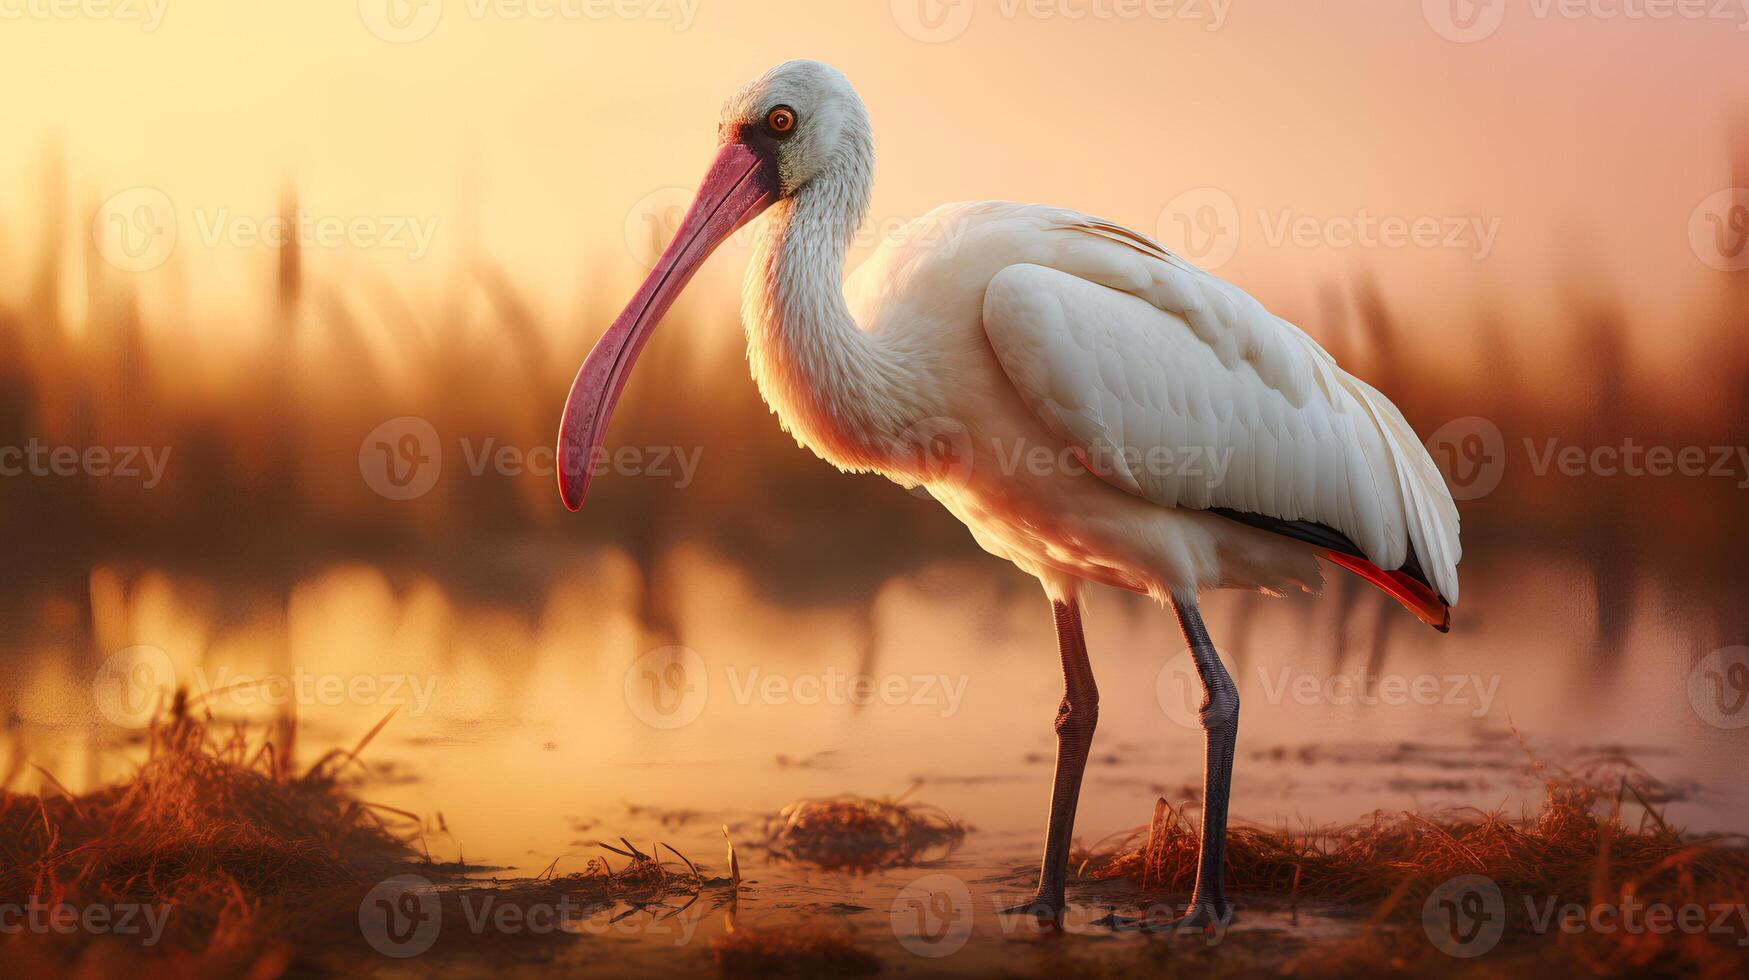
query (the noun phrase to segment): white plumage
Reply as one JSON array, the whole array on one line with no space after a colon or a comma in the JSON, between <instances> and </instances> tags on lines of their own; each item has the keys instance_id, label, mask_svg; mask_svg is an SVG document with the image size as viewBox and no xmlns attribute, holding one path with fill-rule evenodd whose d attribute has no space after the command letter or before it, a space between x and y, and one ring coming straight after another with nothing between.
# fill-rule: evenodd
<instances>
[{"instance_id":1,"label":"white plumage","mask_svg":"<svg viewBox=\"0 0 1749 980\"><path fill-rule=\"evenodd\" d=\"M868 209L874 144L863 105L841 73L805 60L778 66L741 90L724 107L720 150L674 242L580 369L567 404L559 444L561 494L574 509L583 499L614 402L648 333L706 256L744 222L770 209L745 281L743 309L751 371L766 401L798 442L845 471L877 471L906 486L922 484L968 527L980 545L1038 578L1052 598L1066 688L1054 721L1060 747L1039 890L1024 910L1061 916L1076 800L1097 720L1098 698L1081 625L1079 591L1089 581L1144 592L1174 607L1204 689L1205 781L1199 866L1188 913L1171 926L1205 928L1229 920L1221 869L1240 700L1197 611L1197 593L1216 586L1277 591L1319 583L1318 555L1355 570L1442 630L1458 595L1459 517L1437 469L1398 410L1377 391L1345 372L1303 331L1273 315L1239 288L1195 269L1143 235L1071 210L996 202L949 205L918 219L841 284L846 252Z\"/></svg>"},{"instance_id":2,"label":"white plumage","mask_svg":"<svg viewBox=\"0 0 1749 980\"><path fill-rule=\"evenodd\" d=\"M906 236L883 246L849 281L852 307L878 349L926 374L930 397L909 399L909 417L938 422L912 428L925 439L947 428L970 457L933 480L915 464L940 448L901 440L879 459L833 450L848 440L792 424L802 442L846 469L877 469L902 482L923 482L970 526L982 545L1038 575L1054 594L1073 593L1071 578L1087 578L1158 595L1221 586L1279 590L1317 582L1308 546L1197 511L1218 507L1329 526L1349 536L1380 569L1399 569L1413 546L1434 588L1449 602L1457 601L1458 521L1456 509L1433 462L1389 400L1343 370L1303 331L1270 313L1241 289L1190 266L1150 239L1114 224L1063 209L995 202L947 205L912 223ZM1016 461L1038 447L1070 449L1091 468L1055 466L1064 472L1016 472ZM748 323L756 361L782 330L762 321ZM762 390L787 424L794 397L762 375Z\"/></svg>"}]
</instances>

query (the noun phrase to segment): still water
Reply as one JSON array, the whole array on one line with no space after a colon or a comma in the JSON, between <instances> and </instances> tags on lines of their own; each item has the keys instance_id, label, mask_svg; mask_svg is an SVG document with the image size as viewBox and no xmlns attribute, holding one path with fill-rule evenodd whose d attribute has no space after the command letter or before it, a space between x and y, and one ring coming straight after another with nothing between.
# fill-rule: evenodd
<instances>
[{"instance_id":1,"label":"still water","mask_svg":"<svg viewBox=\"0 0 1749 980\"><path fill-rule=\"evenodd\" d=\"M695 553L676 556L666 579L678 598L673 635L654 635L633 618L638 580L629 562L606 553L557 575L529 601L508 605L451 593L433 580L361 565L334 566L278 594L236 601L223 584L162 572L133 577L125 589L100 570L92 576L92 653L45 643L13 652L5 673L11 747L76 790L124 776L138 753L139 701L117 700L113 687L174 678L227 719L264 721L294 711L302 759L354 743L393 707L397 714L364 754L363 798L426 817L431 856L487 866L500 878L581 871L601 840L668 844L721 874L727 825L747 879L733 921L744 929L830 914L885 960L910 972L971 971L1013 954L1020 970L1152 962L1153 946L1088 925L1125 887L1071 884L1070 942L1051 942L993 912L1026 897L1042 835L1054 745L1051 723L1061 688L1047 602L1031 588L999 587L993 563L951 562L885 584L867 610L778 607L740 567ZM1709 704L1702 660L1712 647L1669 620L1656 585L1644 587L1615 660L1595 653L1591 609L1562 584L1578 573L1553 562L1467 583L1456 631L1444 637L1361 600L1338 650L1338 598L1210 596L1204 610L1244 704L1233 809L1236 820L1291 829L1355 820L1373 811L1468 806L1531 813L1541 798L1514 728L1542 761L1574 767L1626 756L1670 788L1667 820L1694 831L1749 832L1749 791L1735 762L1747 739L1724 701ZM1199 692L1173 618L1142 600L1101 590L1087 599L1087 630L1101 695L1100 727L1076 825L1080 842L1090 846L1144 824L1160 796L1177 806L1200 795ZM933 803L973 828L962 847L928 866L854 875L774 863L756 846L768 816L794 800L847 793ZM708 963L708 940L726 927L718 901L710 899L663 923L601 911L587 941L526 952L552 966ZM910 922L919 893L965 886L969 956L937 957ZM1296 916L1292 931L1301 938L1355 927L1340 917ZM1237 928L1282 934L1289 913L1262 906ZM33 771L12 788L35 790Z\"/></svg>"}]
</instances>

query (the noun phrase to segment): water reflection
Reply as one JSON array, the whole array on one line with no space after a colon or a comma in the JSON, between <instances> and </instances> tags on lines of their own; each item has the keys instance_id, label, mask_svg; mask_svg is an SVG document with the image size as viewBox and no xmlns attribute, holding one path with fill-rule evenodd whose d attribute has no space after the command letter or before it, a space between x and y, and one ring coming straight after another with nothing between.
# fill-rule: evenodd
<instances>
[{"instance_id":1,"label":"water reflection","mask_svg":"<svg viewBox=\"0 0 1749 980\"><path fill-rule=\"evenodd\" d=\"M153 647L170 667L150 676L190 688L222 720L261 722L292 715L305 756L354 741L393 708L397 715L366 753L368 799L431 817L440 813L449 832L432 850L530 873L586 859L594 835L644 834L702 854L721 849L720 826L747 827L795 799L847 793L896 794L921 781L919 795L974 826L967 858L1006 868L1029 859L1040 831L1054 744L1050 724L1060 685L1045 601L1028 591L997 588L990 564L946 562L885 582L868 607L789 609L768 601L746 569L695 550L669 558L678 644L652 634L636 613L640 584L633 562L610 551L563 570L526 610L454 593L431 579L368 565L334 565L297 582L279 605L268 595L222 598L226 584L157 570L122 581L102 568L90 577L92 642L40 643L8 661L9 759L36 762L75 790L124 775L139 753L138 734L104 710L95 691L114 651ZM1621 642L1630 654L1611 678L1591 677L1580 654L1594 611L1548 594L1546 583L1570 580L1572 569L1550 561L1474 582L1465 604L1488 613L1446 637L1419 630L1380 634L1350 603L1217 595L1207 619L1238 639L1226 649L1246 707L1234 809L1243 820L1292 826L1350 820L1370 810L1457 804L1532 810L1540 798L1512 726L1543 759L1571 764L1627 756L1676 789L1668 815L1694 830L1749 830L1744 788L1730 760L1743 732L1710 724L1690 700L1691 645L1659 614L1668 598L1645 586ZM1088 627L1103 696L1102 717L1077 829L1087 843L1143 822L1156 797L1194 801L1201 775L1192 683L1174 667L1184 652L1171 616L1130 597L1101 591L1089 600ZM14 776L14 787L34 788L35 773Z\"/></svg>"}]
</instances>

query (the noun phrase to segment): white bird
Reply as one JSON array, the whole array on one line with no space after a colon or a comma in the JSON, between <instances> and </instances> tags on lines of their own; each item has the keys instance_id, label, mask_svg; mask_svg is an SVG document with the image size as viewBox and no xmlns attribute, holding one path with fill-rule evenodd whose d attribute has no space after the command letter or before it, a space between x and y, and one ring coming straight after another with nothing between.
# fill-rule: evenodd
<instances>
[{"instance_id":1,"label":"white bird","mask_svg":"<svg viewBox=\"0 0 1749 980\"><path fill-rule=\"evenodd\" d=\"M1145 235L1070 210L995 201L947 205L913 222L902 239L885 245L846 282L843 261L869 205L874 155L866 108L841 73L815 61L791 61L746 84L722 108L720 150L672 244L584 363L569 394L559 440L559 485L567 507L581 506L613 406L643 343L700 264L729 234L769 208L745 281L743 311L751 371L766 402L800 444L846 472L878 472L905 486L922 485L969 528L979 545L1039 579L1053 606L1066 685L1055 723L1059 746L1040 884L1026 911L1061 916L1073 816L1099 708L1078 612L1085 582L1118 586L1174 606L1204 688L1205 790L1199 871L1186 915L1172 925L1215 928L1231 919L1221 875L1239 701L1198 614L1197 594L1212 587L1281 592L1320 584L1319 557L1359 573L1443 631L1458 595L1459 520L1441 475L1400 412L1378 391L1341 369L1317 343L1238 288L1188 264Z\"/></svg>"}]
</instances>

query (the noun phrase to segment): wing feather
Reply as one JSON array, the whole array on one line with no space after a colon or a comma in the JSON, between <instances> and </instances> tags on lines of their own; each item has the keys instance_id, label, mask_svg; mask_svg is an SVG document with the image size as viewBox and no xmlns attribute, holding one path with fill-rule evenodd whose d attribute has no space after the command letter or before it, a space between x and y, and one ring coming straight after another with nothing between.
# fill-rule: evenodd
<instances>
[{"instance_id":1,"label":"wing feather","mask_svg":"<svg viewBox=\"0 0 1749 980\"><path fill-rule=\"evenodd\" d=\"M1271 314L1244 291L1188 264L1146 236L1077 212L1019 205L979 205L1012 209L996 213L1005 234L1026 233L1025 261L1003 267L990 281L984 296L983 326L1000 363L1024 401L1046 427L1096 461L1095 472L1115 486L1168 507L1219 508L1327 525L1347 535L1380 569L1400 569L1414 552L1441 597L1454 604L1458 597L1459 519L1439 471L1398 409L1375 389L1344 371L1303 330ZM1185 464L1199 453L1210 454L1200 472ZM1213 463L1224 456L1229 464L1218 480Z\"/></svg>"}]
</instances>

